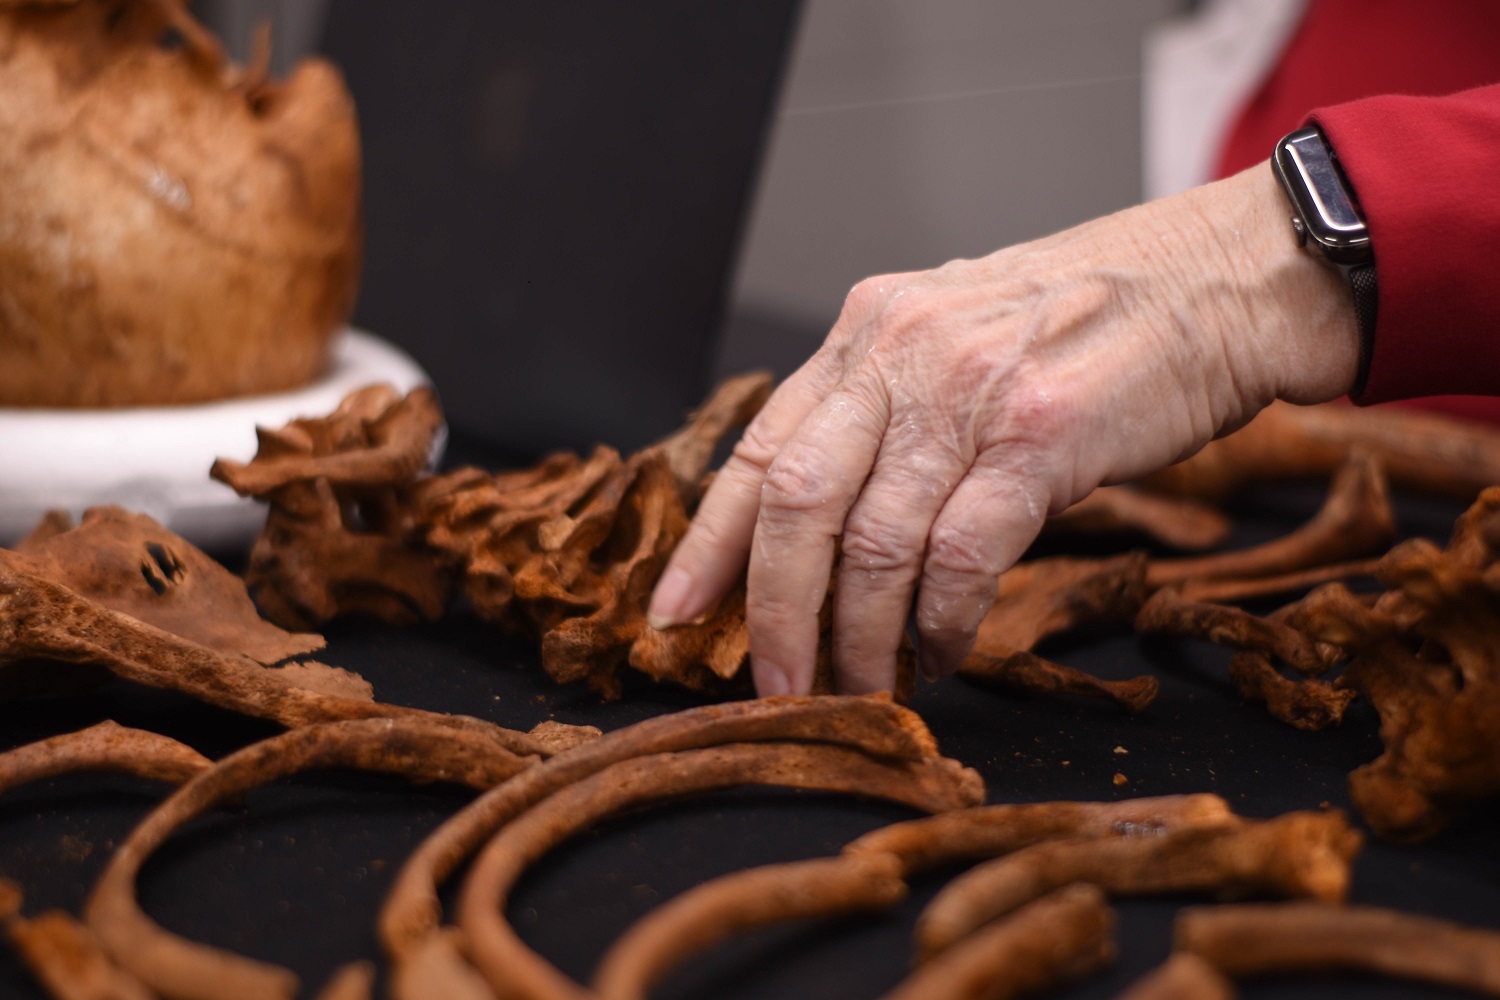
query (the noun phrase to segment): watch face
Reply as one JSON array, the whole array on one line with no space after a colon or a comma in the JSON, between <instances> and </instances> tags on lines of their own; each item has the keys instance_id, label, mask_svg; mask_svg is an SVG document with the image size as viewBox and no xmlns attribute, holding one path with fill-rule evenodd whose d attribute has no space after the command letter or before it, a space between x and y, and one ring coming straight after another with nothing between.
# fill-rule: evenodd
<instances>
[{"instance_id":1,"label":"watch face","mask_svg":"<svg viewBox=\"0 0 1500 1000\"><path fill-rule=\"evenodd\" d=\"M1367 227L1350 193L1349 187L1330 149L1317 128L1306 128L1290 134L1278 144L1275 156L1277 172L1296 210L1310 248L1340 264L1360 264L1371 259Z\"/></svg>"}]
</instances>

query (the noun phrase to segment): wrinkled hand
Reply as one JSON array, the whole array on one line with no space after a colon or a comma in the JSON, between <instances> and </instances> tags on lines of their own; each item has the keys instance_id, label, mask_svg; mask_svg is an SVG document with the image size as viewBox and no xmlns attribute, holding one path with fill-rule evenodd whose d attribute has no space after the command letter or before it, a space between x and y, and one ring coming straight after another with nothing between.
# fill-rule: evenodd
<instances>
[{"instance_id":1,"label":"wrinkled hand","mask_svg":"<svg viewBox=\"0 0 1500 1000\"><path fill-rule=\"evenodd\" d=\"M821 349L775 391L717 477L657 586L650 610L656 628L687 621L711 609L748 563L747 618L754 676L760 694L803 693L810 687L818 639L818 615L838 552L832 658L840 690L859 692L892 688L896 653L914 603L923 673L933 677L957 671L996 592L996 577L1023 553L1049 513L1063 510L1101 484L1130 479L1186 456L1279 397L1307 403L1336 397L1353 383L1358 340L1347 289L1333 270L1310 259L1294 243L1283 198L1265 164L1231 179L1098 220L1045 239L928 271L867 279L855 287Z\"/></svg>"}]
</instances>

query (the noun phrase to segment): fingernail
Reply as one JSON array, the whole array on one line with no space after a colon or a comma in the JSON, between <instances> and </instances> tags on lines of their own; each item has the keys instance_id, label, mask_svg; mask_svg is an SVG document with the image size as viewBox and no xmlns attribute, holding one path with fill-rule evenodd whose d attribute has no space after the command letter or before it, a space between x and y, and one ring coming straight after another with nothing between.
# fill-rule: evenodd
<instances>
[{"instance_id":1,"label":"fingernail","mask_svg":"<svg viewBox=\"0 0 1500 1000\"><path fill-rule=\"evenodd\" d=\"M688 617L683 613L692 585L692 580L688 573L676 567L670 567L663 574L656 586L648 608L648 624L655 629L665 629L681 623Z\"/></svg>"},{"instance_id":2,"label":"fingernail","mask_svg":"<svg viewBox=\"0 0 1500 1000\"><path fill-rule=\"evenodd\" d=\"M754 663L753 670L757 693L762 697L772 697L788 695L791 691L790 679L786 672L772 664Z\"/></svg>"}]
</instances>

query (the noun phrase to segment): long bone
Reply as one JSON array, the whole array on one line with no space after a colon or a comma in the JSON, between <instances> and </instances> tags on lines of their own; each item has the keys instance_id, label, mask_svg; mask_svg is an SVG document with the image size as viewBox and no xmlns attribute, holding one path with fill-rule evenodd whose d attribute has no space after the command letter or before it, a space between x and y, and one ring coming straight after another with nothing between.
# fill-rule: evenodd
<instances>
[{"instance_id":1,"label":"long bone","mask_svg":"<svg viewBox=\"0 0 1500 1000\"><path fill-rule=\"evenodd\" d=\"M907 887L901 877L899 860L890 854L866 853L764 866L726 875L694 887L636 922L612 945L600 961L592 986L602 1000L645 1000L651 987L684 959L736 933L794 919L807 919L886 910L905 897Z\"/></svg>"},{"instance_id":2,"label":"long bone","mask_svg":"<svg viewBox=\"0 0 1500 1000\"><path fill-rule=\"evenodd\" d=\"M1071 802L1009 803L981 806L888 825L857 838L844 847L845 854L883 853L900 858L903 877L955 862L980 860L999 856L1040 842L1062 838L1155 838L1176 830L1217 828L1240 822L1223 799L1210 793L1128 799L1115 802Z\"/></svg>"},{"instance_id":3,"label":"long bone","mask_svg":"<svg viewBox=\"0 0 1500 1000\"><path fill-rule=\"evenodd\" d=\"M68 1000L157 1000L141 982L110 960L90 931L70 914L61 910L50 910L30 919L21 914L22 894L20 886L8 880L0 880L0 927L23 962L37 980L52 996Z\"/></svg>"},{"instance_id":4,"label":"long bone","mask_svg":"<svg viewBox=\"0 0 1500 1000\"><path fill-rule=\"evenodd\" d=\"M114 961L169 1000L213 1000L225 996L287 1000L297 992L297 977L288 970L189 941L160 928L141 911L135 893L136 878L149 857L180 826L217 804L273 780L314 768L341 767L404 775L423 781L446 781L484 790L535 764L534 759L513 754L478 733L454 729L428 718L354 720L310 725L264 740L231 754L184 785L146 817L116 851L85 906L85 921Z\"/></svg>"},{"instance_id":5,"label":"long bone","mask_svg":"<svg viewBox=\"0 0 1500 1000\"><path fill-rule=\"evenodd\" d=\"M4 551L0 549L0 666L25 662L29 669L40 669L35 661L44 660L101 666L122 680L179 692L210 704L291 727L338 719L395 718L425 719L454 731L481 735L516 753L546 755L546 748L528 736L473 717L441 714L311 689L300 683L299 673L282 668L267 668L247 658L226 655L117 612L107 610L48 580L8 569Z\"/></svg>"},{"instance_id":6,"label":"long bone","mask_svg":"<svg viewBox=\"0 0 1500 1000\"><path fill-rule=\"evenodd\" d=\"M121 726L108 719L85 729L36 741L0 754L0 793L22 784L63 774L87 771L117 771L180 785L211 766L213 762L186 745L157 733Z\"/></svg>"},{"instance_id":7,"label":"long bone","mask_svg":"<svg viewBox=\"0 0 1500 1000\"><path fill-rule=\"evenodd\" d=\"M1112 961L1115 955L1113 936L1115 918L1102 891L1092 885L1076 884L1055 891L1028 904L921 967L889 993L883 1000L925 1000L936 997L970 1000L1005 1000L1085 977Z\"/></svg>"},{"instance_id":8,"label":"long bone","mask_svg":"<svg viewBox=\"0 0 1500 1000\"><path fill-rule=\"evenodd\" d=\"M593 986L608 1000L642 997L670 968L732 934L777 922L888 908L904 894L903 879L945 863L991 857L1044 840L1073 836L1157 837L1169 830L1237 822L1221 798L1204 794L1105 802L1052 802L978 806L881 827L850 842L839 857L768 866L730 874L695 886L651 911L623 934L600 961Z\"/></svg>"},{"instance_id":9,"label":"long bone","mask_svg":"<svg viewBox=\"0 0 1500 1000\"><path fill-rule=\"evenodd\" d=\"M1382 552L1395 536L1394 516L1390 507L1387 478L1380 463L1366 452L1353 454L1337 467L1322 507L1313 518L1286 535L1257 546L1223 553L1152 561L1147 571L1147 588L1151 590L1191 580L1248 579L1272 576Z\"/></svg>"},{"instance_id":10,"label":"long bone","mask_svg":"<svg viewBox=\"0 0 1500 1000\"><path fill-rule=\"evenodd\" d=\"M1447 921L1374 907L1331 905L1309 902L1188 908L1179 914L1175 928L1176 949L1199 956L1232 978L1307 972L1363 971L1500 997L1500 933L1465 927Z\"/></svg>"},{"instance_id":11,"label":"long bone","mask_svg":"<svg viewBox=\"0 0 1500 1000\"><path fill-rule=\"evenodd\" d=\"M1229 897L1267 893L1341 901L1349 888L1351 862L1362 841L1341 814L1304 812L1226 826L1181 830L1150 839L1103 838L1039 843L980 865L946 885L919 917L916 934L919 954L925 958L941 953L985 923L1047 892L1077 880L1094 884L1112 894L1206 891Z\"/></svg>"},{"instance_id":12,"label":"long bone","mask_svg":"<svg viewBox=\"0 0 1500 1000\"><path fill-rule=\"evenodd\" d=\"M1359 408L1337 405L1303 407L1277 402L1263 410L1254 420L1234 433L1215 440L1187 460L1150 475L1141 482L1148 488L1175 495L1211 500L1226 498L1247 484L1269 480L1326 478L1357 450L1376 456L1395 486L1469 502L1484 488L1500 482L1500 435L1493 426L1434 414L1385 407Z\"/></svg>"},{"instance_id":13,"label":"long bone","mask_svg":"<svg viewBox=\"0 0 1500 1000\"><path fill-rule=\"evenodd\" d=\"M974 804L971 772L947 758L927 756L914 760L880 759L843 746L798 743L745 743L660 754L621 762L556 792L500 830L477 856L464 883L458 906L459 924L465 935L467 955L500 997L551 1000L586 997L586 992L522 943L502 913L508 893L527 866L563 840L592 823L631 806L687 794L748 784L773 785L838 792L891 800L929 813Z\"/></svg>"},{"instance_id":14,"label":"long bone","mask_svg":"<svg viewBox=\"0 0 1500 1000\"><path fill-rule=\"evenodd\" d=\"M484 794L446 820L413 851L399 872L379 917L379 936L387 953L398 967L436 931L441 913L437 888L466 858L500 828L540 800L615 763L640 756L751 740L801 740L857 747L867 754L912 762L938 753L935 742L918 716L883 696L835 696L810 698L769 698L703 706L651 719L616 731L555 757ZM976 773L968 772L966 795L973 805L983 798L983 785Z\"/></svg>"},{"instance_id":15,"label":"long bone","mask_svg":"<svg viewBox=\"0 0 1500 1000\"><path fill-rule=\"evenodd\" d=\"M1205 960L1189 952L1175 952L1165 963L1136 980L1117 1000L1233 1000L1235 993L1233 984Z\"/></svg>"}]
</instances>

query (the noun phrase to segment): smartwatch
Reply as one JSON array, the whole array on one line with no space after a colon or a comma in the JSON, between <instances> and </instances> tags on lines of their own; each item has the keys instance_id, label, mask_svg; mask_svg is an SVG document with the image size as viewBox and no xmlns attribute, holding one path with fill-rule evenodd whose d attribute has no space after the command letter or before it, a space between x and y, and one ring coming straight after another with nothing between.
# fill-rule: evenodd
<instances>
[{"instance_id":1,"label":"smartwatch","mask_svg":"<svg viewBox=\"0 0 1500 1000\"><path fill-rule=\"evenodd\" d=\"M1350 395L1357 395L1364 387L1372 353L1376 319L1377 290L1374 258L1368 228L1337 158L1320 129L1312 125L1290 133L1278 143L1270 162L1292 206L1291 224L1298 243L1311 254L1340 269L1350 285L1359 331L1359 358L1357 376Z\"/></svg>"}]
</instances>

